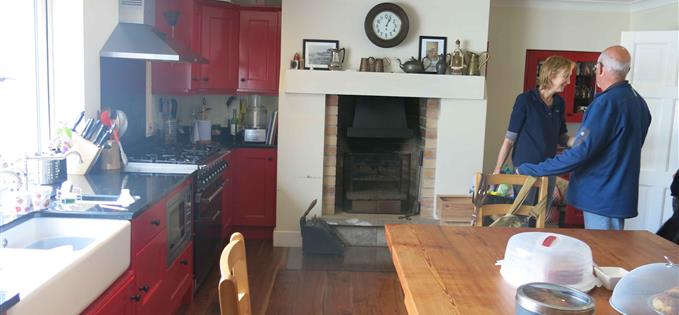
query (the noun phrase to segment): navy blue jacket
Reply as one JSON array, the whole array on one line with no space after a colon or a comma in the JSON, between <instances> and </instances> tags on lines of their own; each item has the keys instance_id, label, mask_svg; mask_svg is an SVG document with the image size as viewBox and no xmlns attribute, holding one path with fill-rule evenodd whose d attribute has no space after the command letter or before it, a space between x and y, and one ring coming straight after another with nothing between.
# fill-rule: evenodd
<instances>
[{"instance_id":1,"label":"navy blue jacket","mask_svg":"<svg viewBox=\"0 0 679 315\"><path fill-rule=\"evenodd\" d=\"M564 100L560 95L556 94L553 99L553 105L549 108L541 99L537 89L532 89L517 96L510 119L508 129L508 138L510 133L516 134L512 156L512 160L515 167L524 163L538 163L555 156L561 135L568 133L566 125L564 113Z\"/></svg>"},{"instance_id":2,"label":"navy blue jacket","mask_svg":"<svg viewBox=\"0 0 679 315\"><path fill-rule=\"evenodd\" d=\"M631 86L626 80L616 84L596 96L584 116L583 122L575 140L574 146L560 155L537 164L523 164L518 169L520 174L538 176L563 174L572 171L567 197L568 203L585 211L612 218L629 218L637 216L641 148L644 142L651 120L650 112L645 101Z\"/></svg>"}]
</instances>

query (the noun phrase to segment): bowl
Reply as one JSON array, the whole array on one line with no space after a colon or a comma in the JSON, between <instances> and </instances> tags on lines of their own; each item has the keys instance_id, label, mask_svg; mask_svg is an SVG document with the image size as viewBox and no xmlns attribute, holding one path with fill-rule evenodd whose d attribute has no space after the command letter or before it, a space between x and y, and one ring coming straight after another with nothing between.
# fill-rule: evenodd
<instances>
[{"instance_id":1,"label":"bowl","mask_svg":"<svg viewBox=\"0 0 679 315\"><path fill-rule=\"evenodd\" d=\"M605 288L612 291L622 277L629 273L626 269L619 267L603 267L595 266L594 269L596 277L602 282Z\"/></svg>"}]
</instances>

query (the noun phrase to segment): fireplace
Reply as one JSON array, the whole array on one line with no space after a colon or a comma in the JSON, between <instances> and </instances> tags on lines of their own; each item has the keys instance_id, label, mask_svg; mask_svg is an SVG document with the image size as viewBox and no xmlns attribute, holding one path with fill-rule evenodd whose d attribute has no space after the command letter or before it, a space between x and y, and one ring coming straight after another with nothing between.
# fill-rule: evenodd
<instances>
[{"instance_id":1,"label":"fireplace","mask_svg":"<svg viewBox=\"0 0 679 315\"><path fill-rule=\"evenodd\" d=\"M427 99L402 97L356 96L341 95L343 96L329 96L328 111L331 115L326 116L326 154L324 172L324 214L333 214L338 212L385 214L418 214L424 207L428 212L433 206L433 161L425 162L425 155L428 161L435 157L435 122L431 119L438 114L438 104Z\"/></svg>"}]
</instances>

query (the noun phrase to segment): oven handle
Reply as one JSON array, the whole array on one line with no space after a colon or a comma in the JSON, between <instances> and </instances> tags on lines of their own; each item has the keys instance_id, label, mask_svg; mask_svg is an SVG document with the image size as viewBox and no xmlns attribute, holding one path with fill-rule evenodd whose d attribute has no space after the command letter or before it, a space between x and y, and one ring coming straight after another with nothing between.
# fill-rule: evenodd
<instances>
[{"instance_id":1,"label":"oven handle","mask_svg":"<svg viewBox=\"0 0 679 315\"><path fill-rule=\"evenodd\" d=\"M211 221L211 222L216 220L218 218L221 213L221 211L217 211L213 217L212 217L210 221Z\"/></svg>"},{"instance_id":2,"label":"oven handle","mask_svg":"<svg viewBox=\"0 0 679 315\"><path fill-rule=\"evenodd\" d=\"M201 201L207 203L211 203L213 200L215 198L222 192L224 188L223 184L220 184L220 187L208 198L201 198Z\"/></svg>"}]
</instances>

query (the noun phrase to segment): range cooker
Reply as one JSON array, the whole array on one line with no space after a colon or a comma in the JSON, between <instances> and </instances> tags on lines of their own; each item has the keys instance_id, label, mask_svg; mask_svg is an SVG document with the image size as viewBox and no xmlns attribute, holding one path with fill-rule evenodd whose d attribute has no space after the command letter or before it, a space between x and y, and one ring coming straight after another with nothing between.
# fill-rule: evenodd
<instances>
[{"instance_id":1,"label":"range cooker","mask_svg":"<svg viewBox=\"0 0 679 315\"><path fill-rule=\"evenodd\" d=\"M211 269L217 262L222 249L222 241L220 237L221 224L222 194L224 183L223 174L229 166L224 159L227 153L216 145L188 145L182 146L159 147L147 151L128 154L128 163L125 168L125 172L148 173L194 174L193 185L193 229L195 290L202 285ZM173 249L175 253L184 249Z\"/></svg>"}]
</instances>

